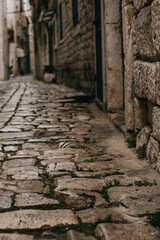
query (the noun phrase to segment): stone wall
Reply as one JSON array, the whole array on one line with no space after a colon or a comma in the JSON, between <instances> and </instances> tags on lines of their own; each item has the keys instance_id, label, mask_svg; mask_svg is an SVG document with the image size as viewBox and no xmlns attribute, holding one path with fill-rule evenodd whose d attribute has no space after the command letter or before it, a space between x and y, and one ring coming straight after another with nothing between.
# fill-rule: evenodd
<instances>
[{"instance_id":1,"label":"stone wall","mask_svg":"<svg viewBox=\"0 0 160 240\"><path fill-rule=\"evenodd\" d=\"M59 15L57 11L57 46L55 52L55 60L57 72L57 79L58 83L64 83L69 86L76 88L80 90L81 89L89 94L94 95L95 82L94 77L94 27L93 23L94 17L93 1L87 0L79 0L79 23L73 28L72 11L72 1L67 0L63 0L62 3L63 28L63 38L64 39L60 40L59 20Z\"/></svg>"},{"instance_id":2,"label":"stone wall","mask_svg":"<svg viewBox=\"0 0 160 240\"><path fill-rule=\"evenodd\" d=\"M7 80L8 76L8 34L7 30L6 13L6 3L2 1L0 1L0 64L0 81L2 81Z\"/></svg>"},{"instance_id":3,"label":"stone wall","mask_svg":"<svg viewBox=\"0 0 160 240\"><path fill-rule=\"evenodd\" d=\"M132 0L134 1L124 0L123 3L123 30L125 65L125 93L126 102L125 106L126 116L126 125L128 130L141 131L136 139L142 138L142 142L147 145L147 157L156 169L157 168L160 172L160 59L160 13L160 0ZM146 125L152 129L147 133L148 137L144 139L142 135L146 135Z\"/></svg>"}]
</instances>

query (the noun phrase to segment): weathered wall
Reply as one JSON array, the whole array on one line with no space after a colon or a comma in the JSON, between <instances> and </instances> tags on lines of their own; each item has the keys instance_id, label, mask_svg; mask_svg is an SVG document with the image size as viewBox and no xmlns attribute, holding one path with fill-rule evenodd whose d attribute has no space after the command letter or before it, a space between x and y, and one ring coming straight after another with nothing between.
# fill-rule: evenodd
<instances>
[{"instance_id":1,"label":"weathered wall","mask_svg":"<svg viewBox=\"0 0 160 240\"><path fill-rule=\"evenodd\" d=\"M105 0L103 5L104 9L103 15L104 21L101 22L103 22L104 34L104 54L105 52L104 59L104 67L105 71L104 82L105 80L104 89L104 102L108 111L113 112L117 110L123 110L123 67L122 44L122 36L121 32L122 28L121 21L121 1L119 0Z\"/></svg>"},{"instance_id":2,"label":"weathered wall","mask_svg":"<svg viewBox=\"0 0 160 240\"><path fill-rule=\"evenodd\" d=\"M3 81L7 79L8 77L8 35L7 30L6 13L6 7L4 2L2 1L0 1L0 64L0 81Z\"/></svg>"},{"instance_id":3,"label":"weathered wall","mask_svg":"<svg viewBox=\"0 0 160 240\"><path fill-rule=\"evenodd\" d=\"M125 68L125 92L126 102L125 106L126 116L126 125L128 130L140 131L138 138L137 136L138 144L141 138L140 145L145 144L147 145L147 156L153 166L160 170L160 63L159 59L160 55L160 0L135 0L131 1L123 0L123 32L124 46Z\"/></svg>"},{"instance_id":4,"label":"weathered wall","mask_svg":"<svg viewBox=\"0 0 160 240\"><path fill-rule=\"evenodd\" d=\"M59 17L57 20L57 28L58 32L57 41L57 48L55 53L56 61L57 77L58 83L64 83L68 85L84 91L90 94L94 94L95 83L94 80L94 27L93 23L94 17L93 1L87 0L79 0L79 23L73 28L72 13L72 1L64 0L62 2L63 29L63 38L64 39L60 40L59 22Z\"/></svg>"}]
</instances>

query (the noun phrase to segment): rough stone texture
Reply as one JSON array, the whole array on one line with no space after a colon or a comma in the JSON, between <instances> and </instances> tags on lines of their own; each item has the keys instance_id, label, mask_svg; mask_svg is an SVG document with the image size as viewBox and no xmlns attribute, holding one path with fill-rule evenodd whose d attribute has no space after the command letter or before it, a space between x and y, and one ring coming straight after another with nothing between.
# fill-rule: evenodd
<instances>
[{"instance_id":1,"label":"rough stone texture","mask_svg":"<svg viewBox=\"0 0 160 240\"><path fill-rule=\"evenodd\" d=\"M107 76L107 93L108 91L107 97L108 111L113 111L118 110L123 108L123 85L122 60L121 43L120 24L118 23L116 24L106 24L106 53L108 57L108 64L107 69L108 67Z\"/></svg>"},{"instance_id":2,"label":"rough stone texture","mask_svg":"<svg viewBox=\"0 0 160 240\"><path fill-rule=\"evenodd\" d=\"M94 15L93 3L88 0L79 0L79 16L81 20L77 26L73 27L72 12L72 2L65 0L62 4L62 9L64 9L63 14L63 39L64 40L60 41L60 32L58 27L57 42L56 57L57 79L60 83L64 82L68 85L80 89L80 88L91 93L92 94L94 90L94 86L93 82L94 78L94 63L93 59L94 51L94 29L93 20L94 18L93 13ZM61 57L63 53L63 58Z\"/></svg>"},{"instance_id":3,"label":"rough stone texture","mask_svg":"<svg viewBox=\"0 0 160 240\"><path fill-rule=\"evenodd\" d=\"M71 230L67 232L67 240L97 240L93 237L91 236L87 236L84 234L79 232L73 231L75 230Z\"/></svg>"},{"instance_id":4,"label":"rough stone texture","mask_svg":"<svg viewBox=\"0 0 160 240\"><path fill-rule=\"evenodd\" d=\"M153 135L159 142L160 140L160 108L156 107L154 107L153 110Z\"/></svg>"},{"instance_id":5,"label":"rough stone texture","mask_svg":"<svg viewBox=\"0 0 160 240\"><path fill-rule=\"evenodd\" d=\"M101 237L101 239L108 240L113 240L117 239L122 240L128 239L128 235L130 240L146 240L144 239L151 240L157 240L159 239L159 235L158 230L156 231L153 227L142 224L141 223L137 224L115 224L107 223L105 224L99 224L96 229L96 235L97 237Z\"/></svg>"},{"instance_id":6,"label":"rough stone texture","mask_svg":"<svg viewBox=\"0 0 160 240\"><path fill-rule=\"evenodd\" d=\"M17 146L6 146L8 147L4 147L4 151L9 152L15 152L19 149L18 148Z\"/></svg>"},{"instance_id":7,"label":"rough stone texture","mask_svg":"<svg viewBox=\"0 0 160 240\"><path fill-rule=\"evenodd\" d=\"M103 180L96 179L93 181L92 179L78 178L73 178L63 177L58 179L56 185L57 185L57 189L56 187L55 191L59 191L64 189L77 190L75 189L91 191L93 190L97 191L102 189L105 184Z\"/></svg>"},{"instance_id":8,"label":"rough stone texture","mask_svg":"<svg viewBox=\"0 0 160 240\"><path fill-rule=\"evenodd\" d=\"M32 166L36 165L35 164L35 159L29 158L28 159L26 158L22 159L20 159L12 160L4 162L2 167L4 170L7 169L19 167Z\"/></svg>"},{"instance_id":9,"label":"rough stone texture","mask_svg":"<svg viewBox=\"0 0 160 240\"><path fill-rule=\"evenodd\" d=\"M151 132L151 128L148 126L145 127L141 130L137 136L136 141L136 149L138 149L138 148L143 146L144 145L148 146L147 145L149 140L149 137Z\"/></svg>"},{"instance_id":10,"label":"rough stone texture","mask_svg":"<svg viewBox=\"0 0 160 240\"><path fill-rule=\"evenodd\" d=\"M152 22L151 27L152 25L152 34L153 50L154 56L159 62L160 50L160 31L159 26L160 18L159 14L160 8L160 4L159 0L154 0L151 6Z\"/></svg>"},{"instance_id":11,"label":"rough stone texture","mask_svg":"<svg viewBox=\"0 0 160 240\"><path fill-rule=\"evenodd\" d=\"M157 103L160 107L160 63L157 63Z\"/></svg>"},{"instance_id":12,"label":"rough stone texture","mask_svg":"<svg viewBox=\"0 0 160 240\"><path fill-rule=\"evenodd\" d=\"M25 166L27 167L22 167L10 168L5 170L4 173L5 174L9 176L12 176L13 179L26 180L36 179L40 179L39 174L42 173L42 170L37 168L38 167L32 166Z\"/></svg>"},{"instance_id":13,"label":"rough stone texture","mask_svg":"<svg viewBox=\"0 0 160 240\"><path fill-rule=\"evenodd\" d=\"M138 11L142 8L147 4L151 3L153 0L133 0L134 5L137 11Z\"/></svg>"},{"instance_id":14,"label":"rough stone texture","mask_svg":"<svg viewBox=\"0 0 160 240\"><path fill-rule=\"evenodd\" d=\"M10 208L12 203L12 199L13 193L11 192L5 192L1 191L0 194L0 209L9 209Z\"/></svg>"},{"instance_id":15,"label":"rough stone texture","mask_svg":"<svg viewBox=\"0 0 160 240\"><path fill-rule=\"evenodd\" d=\"M125 67L124 72L125 94L125 116L126 126L127 130L134 130L134 123L133 94L133 63L134 59L133 50L133 38L132 34L133 22L133 15L134 11L133 6L132 4L129 4L123 1L122 4L123 5L124 5L122 10L123 30L123 39L124 59L124 63Z\"/></svg>"},{"instance_id":16,"label":"rough stone texture","mask_svg":"<svg viewBox=\"0 0 160 240\"><path fill-rule=\"evenodd\" d=\"M151 21L152 23L151 14L151 7L149 6L144 8L143 8L138 15L135 21L134 31L135 47L135 52L136 56L140 56L143 59L147 58L148 59L153 59L153 49L152 38L152 34Z\"/></svg>"},{"instance_id":17,"label":"rough stone texture","mask_svg":"<svg viewBox=\"0 0 160 240\"><path fill-rule=\"evenodd\" d=\"M32 193L25 193L23 194L17 195L15 198L15 203L14 205L18 207L34 206L43 205L56 205L60 203L57 200L49 198L44 197L42 194Z\"/></svg>"},{"instance_id":18,"label":"rough stone texture","mask_svg":"<svg viewBox=\"0 0 160 240\"><path fill-rule=\"evenodd\" d=\"M23 240L21 239L26 240L34 240L34 236L21 234L5 234L1 233L0 236L0 240Z\"/></svg>"},{"instance_id":19,"label":"rough stone texture","mask_svg":"<svg viewBox=\"0 0 160 240\"><path fill-rule=\"evenodd\" d=\"M105 19L107 24L112 23L120 22L119 21L121 17L120 14L120 1L114 0L110 0L106 2L106 19Z\"/></svg>"},{"instance_id":20,"label":"rough stone texture","mask_svg":"<svg viewBox=\"0 0 160 240\"><path fill-rule=\"evenodd\" d=\"M148 122L147 115L148 117L147 110L147 106L146 104L142 99L134 98L134 109L135 125L135 130L139 129L139 130L143 128L144 126L148 124Z\"/></svg>"},{"instance_id":21,"label":"rough stone texture","mask_svg":"<svg viewBox=\"0 0 160 240\"><path fill-rule=\"evenodd\" d=\"M152 137L151 136L147 147L147 157L149 160L153 165L155 167L157 163L159 156L160 149L160 145L159 141L156 140Z\"/></svg>"},{"instance_id":22,"label":"rough stone texture","mask_svg":"<svg viewBox=\"0 0 160 240\"><path fill-rule=\"evenodd\" d=\"M125 206L124 212L131 216L147 215L149 213L153 213L159 210L158 209L157 201L159 204L160 200L160 194L159 187L157 186L143 186L141 187L127 187L129 188L122 187L118 187L110 188L108 191L109 200L111 204L115 204L118 203L124 206ZM143 204L143 209L142 207Z\"/></svg>"},{"instance_id":23,"label":"rough stone texture","mask_svg":"<svg viewBox=\"0 0 160 240\"><path fill-rule=\"evenodd\" d=\"M111 217L112 221L124 222L129 223L134 221L137 220L133 218L128 216L121 212L122 211L118 208L96 208L92 209L82 210L76 213L77 216L81 219L83 223L92 223L96 222L101 219L101 220L108 219L106 218Z\"/></svg>"},{"instance_id":24,"label":"rough stone texture","mask_svg":"<svg viewBox=\"0 0 160 240\"><path fill-rule=\"evenodd\" d=\"M156 81L156 63L151 63L140 61L135 61L134 66L134 80L135 92L138 97L143 98L145 98L149 101L147 102L156 103L156 90L157 92L156 86L157 88Z\"/></svg>"},{"instance_id":25,"label":"rough stone texture","mask_svg":"<svg viewBox=\"0 0 160 240\"><path fill-rule=\"evenodd\" d=\"M20 210L22 211L17 211L5 213L0 213L0 228L4 230L10 230L14 229L18 230L29 229L45 229L47 225L48 226L53 227L60 225L66 225L77 224L77 220L71 210L53 210L49 211L37 210Z\"/></svg>"}]
</instances>

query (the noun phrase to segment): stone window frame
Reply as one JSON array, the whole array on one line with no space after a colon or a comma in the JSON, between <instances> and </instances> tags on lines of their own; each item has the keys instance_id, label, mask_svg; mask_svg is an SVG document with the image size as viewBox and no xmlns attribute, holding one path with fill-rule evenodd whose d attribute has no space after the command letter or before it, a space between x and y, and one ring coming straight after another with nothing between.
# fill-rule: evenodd
<instances>
[{"instance_id":1,"label":"stone window frame","mask_svg":"<svg viewBox=\"0 0 160 240\"><path fill-rule=\"evenodd\" d=\"M77 26L79 22L79 0L72 0L72 15L73 27Z\"/></svg>"}]
</instances>

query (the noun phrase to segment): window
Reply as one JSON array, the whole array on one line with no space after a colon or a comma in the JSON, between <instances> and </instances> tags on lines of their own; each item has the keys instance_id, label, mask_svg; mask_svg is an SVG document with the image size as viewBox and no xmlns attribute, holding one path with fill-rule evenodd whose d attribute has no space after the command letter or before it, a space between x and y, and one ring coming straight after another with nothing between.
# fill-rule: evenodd
<instances>
[{"instance_id":1,"label":"window","mask_svg":"<svg viewBox=\"0 0 160 240\"><path fill-rule=\"evenodd\" d=\"M73 22L73 27L77 25L78 23L78 0L72 0L72 8Z\"/></svg>"},{"instance_id":2,"label":"window","mask_svg":"<svg viewBox=\"0 0 160 240\"><path fill-rule=\"evenodd\" d=\"M59 8L59 14L60 28L60 39L63 39L63 27L62 14L62 3L60 3Z\"/></svg>"}]
</instances>

